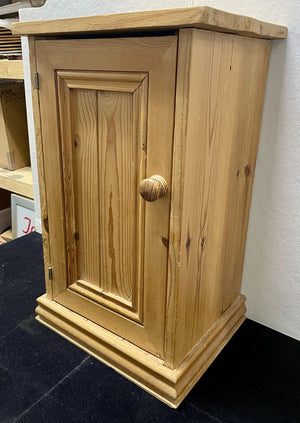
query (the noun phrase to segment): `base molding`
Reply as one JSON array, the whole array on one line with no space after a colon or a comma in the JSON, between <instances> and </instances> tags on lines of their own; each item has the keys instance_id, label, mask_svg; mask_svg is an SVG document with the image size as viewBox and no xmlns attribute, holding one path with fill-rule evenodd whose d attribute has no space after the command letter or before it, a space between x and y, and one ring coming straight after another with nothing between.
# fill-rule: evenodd
<instances>
[{"instance_id":1,"label":"base molding","mask_svg":"<svg viewBox=\"0 0 300 423\"><path fill-rule=\"evenodd\" d=\"M47 298L46 294L38 298L37 320L110 367L173 408L177 408L182 401L243 322L245 318L245 296L239 295L236 299L188 354L180 365L174 369L166 367L162 359L158 358L70 310Z\"/></svg>"}]
</instances>

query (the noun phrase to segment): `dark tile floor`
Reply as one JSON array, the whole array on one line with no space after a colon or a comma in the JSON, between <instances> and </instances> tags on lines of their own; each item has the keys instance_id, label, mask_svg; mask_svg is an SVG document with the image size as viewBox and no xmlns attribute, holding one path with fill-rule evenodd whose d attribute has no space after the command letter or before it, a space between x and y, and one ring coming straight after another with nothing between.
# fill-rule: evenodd
<instances>
[{"instance_id":1,"label":"dark tile floor","mask_svg":"<svg viewBox=\"0 0 300 423\"><path fill-rule=\"evenodd\" d=\"M180 422L206 422L249 422L253 423L300 422L300 343L254 322L247 320L177 410L171 409L56 334L38 323L34 318L35 299L44 292L41 236L34 233L0 247L0 423L18 423L123 422Z\"/></svg>"}]
</instances>

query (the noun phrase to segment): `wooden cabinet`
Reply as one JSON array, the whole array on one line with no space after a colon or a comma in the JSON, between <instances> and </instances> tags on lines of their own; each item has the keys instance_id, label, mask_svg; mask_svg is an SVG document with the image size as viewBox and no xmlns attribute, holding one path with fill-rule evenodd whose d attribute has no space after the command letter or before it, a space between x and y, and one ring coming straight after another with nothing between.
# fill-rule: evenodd
<instances>
[{"instance_id":1,"label":"wooden cabinet","mask_svg":"<svg viewBox=\"0 0 300 423\"><path fill-rule=\"evenodd\" d=\"M38 36L30 39L33 80L40 80L34 94L38 144L46 278L46 294L38 299L38 320L89 352L173 407L178 405L245 319L245 300L240 291L249 209L270 48L270 38L285 38L285 28L204 8L193 8L173 11L135 13L105 17L81 18L67 20L17 24L14 31Z\"/></svg>"}]
</instances>

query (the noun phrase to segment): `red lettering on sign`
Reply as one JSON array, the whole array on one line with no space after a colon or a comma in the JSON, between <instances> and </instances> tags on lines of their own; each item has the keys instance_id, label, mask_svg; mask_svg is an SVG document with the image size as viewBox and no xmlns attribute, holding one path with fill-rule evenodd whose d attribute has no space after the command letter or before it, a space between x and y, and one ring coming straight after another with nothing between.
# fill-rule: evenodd
<instances>
[{"instance_id":1,"label":"red lettering on sign","mask_svg":"<svg viewBox=\"0 0 300 423\"><path fill-rule=\"evenodd\" d=\"M32 224L32 220L30 218L26 217L24 217L24 220L28 221L26 223L26 230L22 230L23 233L26 234L36 231L36 227L35 226L31 226Z\"/></svg>"},{"instance_id":2,"label":"red lettering on sign","mask_svg":"<svg viewBox=\"0 0 300 423\"><path fill-rule=\"evenodd\" d=\"M31 219L27 217L23 218L26 220L28 220L28 224L27 229L26 231L23 230L24 235L25 234L29 233L30 228L31 224Z\"/></svg>"}]
</instances>

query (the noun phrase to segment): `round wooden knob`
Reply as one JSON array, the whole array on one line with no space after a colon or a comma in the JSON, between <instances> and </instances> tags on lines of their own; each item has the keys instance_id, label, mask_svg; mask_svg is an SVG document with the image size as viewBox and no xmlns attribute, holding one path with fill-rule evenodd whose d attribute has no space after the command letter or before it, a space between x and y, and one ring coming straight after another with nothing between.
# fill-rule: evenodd
<instances>
[{"instance_id":1,"label":"round wooden knob","mask_svg":"<svg viewBox=\"0 0 300 423\"><path fill-rule=\"evenodd\" d=\"M158 175L154 175L149 178L145 179L140 182L139 188L139 192L143 199L149 202L152 202L166 195L168 190L168 186L166 181L162 176Z\"/></svg>"}]
</instances>

